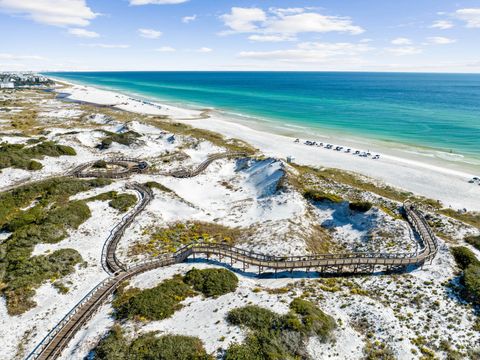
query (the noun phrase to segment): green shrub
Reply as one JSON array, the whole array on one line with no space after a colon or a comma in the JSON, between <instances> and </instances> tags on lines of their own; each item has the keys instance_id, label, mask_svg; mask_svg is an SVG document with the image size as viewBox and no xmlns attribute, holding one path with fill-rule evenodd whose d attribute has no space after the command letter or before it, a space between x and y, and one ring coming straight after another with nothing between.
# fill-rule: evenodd
<instances>
[{"instance_id":1,"label":"green shrub","mask_svg":"<svg viewBox=\"0 0 480 360\"><path fill-rule=\"evenodd\" d=\"M356 202L350 202L349 204L349 208L354 211L363 212L365 212L371 209L372 208L372 204L370 202L364 201L360 201Z\"/></svg>"},{"instance_id":2,"label":"green shrub","mask_svg":"<svg viewBox=\"0 0 480 360\"><path fill-rule=\"evenodd\" d=\"M80 254L76 250L70 249L62 249L56 251L49 255L34 256L26 261L16 263L14 268L9 267L6 276L7 286L4 290L7 302L7 307L9 315L18 315L26 311L36 304L30 299L34 294L33 287L38 286L46 280L62 277L71 273L74 271L74 266L82 261Z\"/></svg>"},{"instance_id":3,"label":"green shrub","mask_svg":"<svg viewBox=\"0 0 480 360\"><path fill-rule=\"evenodd\" d=\"M238 277L233 273L225 269L207 269L199 270L194 268L186 273L184 278L184 282L192 286L196 290L201 292L208 297L224 295L225 294L236 290L238 283Z\"/></svg>"},{"instance_id":4,"label":"green shrub","mask_svg":"<svg viewBox=\"0 0 480 360\"><path fill-rule=\"evenodd\" d=\"M305 300L295 299L290 305L291 311L287 314L281 316L269 310L255 305L251 305L231 310L227 315L227 321L233 325L244 326L251 330L243 344L232 344L227 350L225 359L230 360L242 359L246 360L283 359L302 359L309 358L305 347L310 336L317 335L324 341L330 338L332 330L336 327L334 319L325 314L312 303Z\"/></svg>"},{"instance_id":5,"label":"green shrub","mask_svg":"<svg viewBox=\"0 0 480 360\"><path fill-rule=\"evenodd\" d=\"M99 160L95 162L92 167L97 168L106 168L107 166L107 165L106 161L103 160Z\"/></svg>"},{"instance_id":6,"label":"green shrub","mask_svg":"<svg viewBox=\"0 0 480 360\"><path fill-rule=\"evenodd\" d=\"M142 335L130 342L125 338L120 327L116 325L105 338L101 340L95 350L94 360L126 360L130 359L141 360L213 360L213 357L207 354L200 339L193 337L177 335L165 335L158 337L154 332L146 333Z\"/></svg>"},{"instance_id":7,"label":"green shrub","mask_svg":"<svg viewBox=\"0 0 480 360\"><path fill-rule=\"evenodd\" d=\"M476 235L478 236L469 236L465 237L465 241L469 244L473 246L477 249L480 250L480 235Z\"/></svg>"},{"instance_id":8,"label":"green shrub","mask_svg":"<svg viewBox=\"0 0 480 360\"><path fill-rule=\"evenodd\" d=\"M315 201L329 201L335 203L339 203L343 201L343 199L337 195L315 190L306 190L303 194L304 198L308 200Z\"/></svg>"},{"instance_id":9,"label":"green shrub","mask_svg":"<svg viewBox=\"0 0 480 360\"><path fill-rule=\"evenodd\" d=\"M188 285L184 283L180 277L175 278L166 280L153 288L142 290L134 290L133 294L128 294L122 297L122 292L118 296L118 300L113 303L116 313L117 318L122 319L127 319L140 318L150 320L160 320L170 317L177 310L181 307L180 302L190 296L195 294Z\"/></svg>"},{"instance_id":10,"label":"green shrub","mask_svg":"<svg viewBox=\"0 0 480 360\"><path fill-rule=\"evenodd\" d=\"M280 316L268 309L255 305L249 305L243 307L234 309L230 311L227 315L227 321L231 324L239 326L244 326L250 329L256 330L265 329L271 329L277 327L279 322Z\"/></svg>"},{"instance_id":11,"label":"green shrub","mask_svg":"<svg viewBox=\"0 0 480 360\"><path fill-rule=\"evenodd\" d=\"M153 181L149 181L144 184L145 185L151 189L153 189L155 188L161 191L163 191L169 193L173 193L173 191L165 186L157 182Z\"/></svg>"},{"instance_id":12,"label":"green shrub","mask_svg":"<svg viewBox=\"0 0 480 360\"><path fill-rule=\"evenodd\" d=\"M137 198L135 195L131 194L120 194L116 196L109 202L109 206L118 210L122 212L126 211L137 203Z\"/></svg>"},{"instance_id":13,"label":"green shrub","mask_svg":"<svg viewBox=\"0 0 480 360\"><path fill-rule=\"evenodd\" d=\"M451 248L451 252L454 257L457 264L461 269L465 269L471 264L479 264L479 262L476 257L474 253L469 249L463 246L457 246L459 247L455 247Z\"/></svg>"},{"instance_id":14,"label":"green shrub","mask_svg":"<svg viewBox=\"0 0 480 360\"><path fill-rule=\"evenodd\" d=\"M94 359L99 360L128 360L128 354L129 346L128 342L125 338L122 330L119 325L114 325L108 334L99 343L95 349L94 354Z\"/></svg>"},{"instance_id":15,"label":"green shrub","mask_svg":"<svg viewBox=\"0 0 480 360\"><path fill-rule=\"evenodd\" d=\"M0 169L10 167L19 168L27 170L38 170L42 168L42 164L31 159L42 159L46 156L55 157L66 155L72 156L76 154L75 150L69 146L59 145L50 141L46 141L27 148L24 144L12 144L4 143L0 144Z\"/></svg>"},{"instance_id":16,"label":"green shrub","mask_svg":"<svg viewBox=\"0 0 480 360\"><path fill-rule=\"evenodd\" d=\"M207 354L200 339L193 337L178 335L165 335L158 337L153 333L147 333L134 340L130 346L129 358L151 360L149 359L166 360L213 360L213 357Z\"/></svg>"},{"instance_id":17,"label":"green shrub","mask_svg":"<svg viewBox=\"0 0 480 360\"><path fill-rule=\"evenodd\" d=\"M75 229L91 216L90 210L84 201L68 201L68 197L76 193L96 187L105 185L109 183L101 180L53 179L20 187L8 192L0 194L0 224L4 230L13 232L0 246L0 284L2 283L2 292L5 296L7 301L7 308L10 314L20 314L36 304L30 299L35 293L34 289L41 285L45 280L54 280L74 271L74 265L82 260L80 255L75 250L63 249L48 255L31 257L34 246L41 243L56 243L67 237L67 229ZM28 209L22 211L21 207L30 206Z\"/></svg>"},{"instance_id":18,"label":"green shrub","mask_svg":"<svg viewBox=\"0 0 480 360\"><path fill-rule=\"evenodd\" d=\"M464 280L466 294L466 298L471 301L475 304L480 305L480 264L471 264L464 270L463 282Z\"/></svg>"},{"instance_id":19,"label":"green shrub","mask_svg":"<svg viewBox=\"0 0 480 360\"><path fill-rule=\"evenodd\" d=\"M108 136L102 139L101 143L99 147L102 149L106 149L110 147L113 142L115 142L127 146L134 144L140 136L140 134L134 131L129 131L122 133L117 133L111 132L104 130L100 130Z\"/></svg>"},{"instance_id":20,"label":"green shrub","mask_svg":"<svg viewBox=\"0 0 480 360\"><path fill-rule=\"evenodd\" d=\"M300 316L301 319L304 326L303 331L311 335L315 334L324 340L328 338L336 327L335 320L330 316L326 314L312 303L308 301L299 298L295 298L290 305L290 309Z\"/></svg>"}]
</instances>

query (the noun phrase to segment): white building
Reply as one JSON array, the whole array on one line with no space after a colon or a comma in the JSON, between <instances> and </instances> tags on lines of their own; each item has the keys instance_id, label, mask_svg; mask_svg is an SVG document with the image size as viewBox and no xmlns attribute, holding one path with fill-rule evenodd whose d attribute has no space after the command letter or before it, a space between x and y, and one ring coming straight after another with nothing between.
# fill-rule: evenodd
<instances>
[{"instance_id":1,"label":"white building","mask_svg":"<svg viewBox=\"0 0 480 360\"><path fill-rule=\"evenodd\" d=\"M15 85L14 87L14 82L9 81L7 82L0 82L0 89L14 89Z\"/></svg>"}]
</instances>

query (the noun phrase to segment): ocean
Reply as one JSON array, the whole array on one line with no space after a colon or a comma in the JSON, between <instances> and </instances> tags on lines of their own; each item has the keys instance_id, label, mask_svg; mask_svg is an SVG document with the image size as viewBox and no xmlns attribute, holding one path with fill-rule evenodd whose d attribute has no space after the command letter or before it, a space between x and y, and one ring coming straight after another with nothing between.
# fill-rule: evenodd
<instances>
[{"instance_id":1,"label":"ocean","mask_svg":"<svg viewBox=\"0 0 480 360\"><path fill-rule=\"evenodd\" d=\"M480 159L480 74L379 73L331 72L54 72L45 75L80 83L115 90L132 95L137 95L154 100L200 108L210 107L225 112L248 118L252 122L273 124L275 128L300 129L307 132L343 134L377 141L397 143L445 153L478 163Z\"/></svg>"}]
</instances>

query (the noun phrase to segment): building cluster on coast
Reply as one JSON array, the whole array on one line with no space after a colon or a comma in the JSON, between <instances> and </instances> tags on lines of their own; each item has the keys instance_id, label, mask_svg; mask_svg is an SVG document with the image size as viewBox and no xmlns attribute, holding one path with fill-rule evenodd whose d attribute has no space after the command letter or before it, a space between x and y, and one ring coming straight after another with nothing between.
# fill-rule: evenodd
<instances>
[{"instance_id":1,"label":"building cluster on coast","mask_svg":"<svg viewBox=\"0 0 480 360\"><path fill-rule=\"evenodd\" d=\"M8 89L23 88L35 86L35 87L44 86L48 86L53 85L53 81L46 77L42 75L30 72L0 72L0 89Z\"/></svg>"}]
</instances>

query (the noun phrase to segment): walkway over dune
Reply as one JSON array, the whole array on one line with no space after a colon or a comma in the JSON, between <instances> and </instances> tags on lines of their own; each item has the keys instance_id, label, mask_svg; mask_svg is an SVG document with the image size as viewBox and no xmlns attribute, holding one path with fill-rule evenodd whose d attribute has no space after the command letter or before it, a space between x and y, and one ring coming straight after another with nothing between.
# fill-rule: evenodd
<instances>
[{"instance_id":1,"label":"walkway over dune","mask_svg":"<svg viewBox=\"0 0 480 360\"><path fill-rule=\"evenodd\" d=\"M423 216L412 203L406 202L404 208L406 216L420 243L420 251L413 253L356 253L324 254L307 254L303 256L289 256L281 257L258 253L222 244L197 243L186 246L173 253L163 254L152 260L127 266L116 257L116 248L126 229L145 208L153 198L153 192L147 186L136 183L132 183L128 186L139 194L139 201L136 207L128 213L112 231L104 245L102 253L102 266L111 276L96 286L53 328L36 348L28 355L27 359L54 359L58 357L78 330L92 317L95 312L124 281L134 276L150 270L184 262L189 258L214 258L227 265L239 264L243 270L253 266L258 273L301 270L318 272L322 274L369 273L377 271L404 271L409 266L422 266L425 262L432 261L438 250L438 242ZM243 156L243 153L223 153L210 156L194 170L182 170L161 174L177 177L190 177L198 175L217 159L228 157ZM78 170L82 173L83 169L79 165Z\"/></svg>"}]
</instances>

